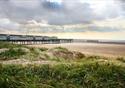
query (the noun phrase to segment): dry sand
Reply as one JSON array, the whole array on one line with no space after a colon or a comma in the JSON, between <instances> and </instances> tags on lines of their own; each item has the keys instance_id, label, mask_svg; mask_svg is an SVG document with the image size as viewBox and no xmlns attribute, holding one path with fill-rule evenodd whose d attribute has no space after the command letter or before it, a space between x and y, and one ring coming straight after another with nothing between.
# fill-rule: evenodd
<instances>
[{"instance_id":1,"label":"dry sand","mask_svg":"<svg viewBox=\"0 0 125 88\"><path fill-rule=\"evenodd\" d=\"M103 56L114 57L118 57L123 56L124 58L125 54L125 45L119 44L105 44L91 43L67 43L63 44L48 44L34 45L29 45L27 46L34 47L39 47L37 48L42 47L44 47L51 48L60 46L63 47L67 48L72 51L77 51L81 52L85 54L92 55L98 55Z\"/></svg>"},{"instance_id":2,"label":"dry sand","mask_svg":"<svg viewBox=\"0 0 125 88\"><path fill-rule=\"evenodd\" d=\"M37 61L33 61L24 59L17 59L15 60L10 60L4 61L0 61L0 64L9 64L7 65L12 64L21 65L25 65L36 64L38 65L43 64L51 64L49 65L57 64L57 62L53 61L45 61L41 60Z\"/></svg>"}]
</instances>

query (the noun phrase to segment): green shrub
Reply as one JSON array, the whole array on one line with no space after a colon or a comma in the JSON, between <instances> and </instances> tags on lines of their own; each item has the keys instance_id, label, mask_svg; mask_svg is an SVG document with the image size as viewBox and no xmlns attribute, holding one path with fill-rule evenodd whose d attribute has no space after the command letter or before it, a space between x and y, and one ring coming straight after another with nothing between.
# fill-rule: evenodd
<instances>
[{"instance_id":1,"label":"green shrub","mask_svg":"<svg viewBox=\"0 0 125 88\"><path fill-rule=\"evenodd\" d=\"M38 48L42 51L47 51L49 49L44 47L42 48Z\"/></svg>"},{"instance_id":2,"label":"green shrub","mask_svg":"<svg viewBox=\"0 0 125 88\"><path fill-rule=\"evenodd\" d=\"M11 48L11 49L5 51L0 53L0 58L5 60L9 60L18 58L23 55L27 54L26 53L23 49L20 48L16 49Z\"/></svg>"},{"instance_id":3,"label":"green shrub","mask_svg":"<svg viewBox=\"0 0 125 88\"><path fill-rule=\"evenodd\" d=\"M52 49L55 49L53 50L63 51L67 51L69 50L63 47L56 47Z\"/></svg>"}]
</instances>

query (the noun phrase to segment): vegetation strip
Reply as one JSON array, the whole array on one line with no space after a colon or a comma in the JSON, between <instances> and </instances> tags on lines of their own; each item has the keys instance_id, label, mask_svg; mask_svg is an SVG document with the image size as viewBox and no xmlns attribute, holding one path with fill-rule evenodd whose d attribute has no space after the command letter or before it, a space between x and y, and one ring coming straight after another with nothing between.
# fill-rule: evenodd
<instances>
[{"instance_id":1,"label":"vegetation strip","mask_svg":"<svg viewBox=\"0 0 125 88\"><path fill-rule=\"evenodd\" d=\"M56 47L51 49L43 48L34 48L23 46L14 45L7 43L1 43L0 47L2 47L0 49L4 49L0 52L0 88L124 88L125 86L125 58L123 57L119 57L115 59L97 56L87 56L79 52L69 51L68 49L61 47ZM6 46L3 45L5 44Z\"/></svg>"}]
</instances>

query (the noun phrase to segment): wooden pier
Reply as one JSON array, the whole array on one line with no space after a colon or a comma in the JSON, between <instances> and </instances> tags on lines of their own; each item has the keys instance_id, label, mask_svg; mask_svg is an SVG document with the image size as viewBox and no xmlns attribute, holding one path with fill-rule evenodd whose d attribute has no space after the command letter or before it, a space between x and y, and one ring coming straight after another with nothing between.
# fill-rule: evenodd
<instances>
[{"instance_id":1,"label":"wooden pier","mask_svg":"<svg viewBox=\"0 0 125 88\"><path fill-rule=\"evenodd\" d=\"M8 42L14 44L21 44L25 45L40 44L52 44L67 43L72 43L73 41L73 39L60 39L54 36L51 37L47 36L40 36L26 35L12 35L4 34L0 34L0 41L4 42Z\"/></svg>"},{"instance_id":2,"label":"wooden pier","mask_svg":"<svg viewBox=\"0 0 125 88\"><path fill-rule=\"evenodd\" d=\"M14 44L28 45L32 45L35 44L33 45L40 44L54 44L67 43L72 43L74 41L71 39L53 39L49 40L11 40L7 41L9 40L5 40L2 42L8 42Z\"/></svg>"}]
</instances>

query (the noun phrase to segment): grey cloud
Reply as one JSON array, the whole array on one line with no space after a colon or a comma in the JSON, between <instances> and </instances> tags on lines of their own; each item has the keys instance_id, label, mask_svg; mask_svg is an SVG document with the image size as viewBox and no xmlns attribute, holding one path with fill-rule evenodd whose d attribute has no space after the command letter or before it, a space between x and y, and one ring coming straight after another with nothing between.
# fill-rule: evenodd
<instances>
[{"instance_id":1,"label":"grey cloud","mask_svg":"<svg viewBox=\"0 0 125 88\"><path fill-rule=\"evenodd\" d=\"M58 33L59 32L64 33L68 32L66 33L82 32L101 32L99 33L103 32L101 33L108 32L118 32L122 31L120 32L124 31L124 29L115 27L111 27L105 26L107 27L103 26L105 27L101 26L97 26L93 24L85 25L87 26L83 25L67 25L63 26L59 25L58 26L54 25L50 25L45 23L46 22L39 22L33 21L30 23L26 25L28 26L23 26L25 27L21 29L26 29L26 30L30 29L29 32L33 32L44 33L52 32L50 33Z\"/></svg>"},{"instance_id":2,"label":"grey cloud","mask_svg":"<svg viewBox=\"0 0 125 88\"><path fill-rule=\"evenodd\" d=\"M104 27L98 27L94 28L88 27L90 29L84 28L76 28L78 29L74 28L69 28L71 29L65 28L67 29L59 28L61 29L57 28L51 28L43 27L37 30L38 33L50 33L48 32L55 33L70 33L83 32L98 32L102 33L106 32L110 33L108 32L119 32L120 30L116 28ZM34 31L29 31L32 32Z\"/></svg>"},{"instance_id":3,"label":"grey cloud","mask_svg":"<svg viewBox=\"0 0 125 88\"><path fill-rule=\"evenodd\" d=\"M80 3L79 0L63 0L62 4L61 5L57 3L53 2L49 2L46 0L6 0L0 0L0 19L3 18L9 19L10 23L2 25L0 25L0 28L15 30L15 31L17 30L23 32L27 31L26 30L21 28L22 27L18 28L18 25L24 26L22 25L30 20L36 20L34 21L39 22L42 20L47 21L49 26L45 27L37 27L37 32L43 32L41 33L52 32L71 32L69 33L76 32L85 32L89 31L96 32L113 32L120 31L123 30L118 28L102 27L95 26L81 27L76 27L64 28L63 25L74 24L92 24L92 21L97 20L101 20L119 17L120 16L125 16L125 3L121 3L121 1L119 0L118 3L114 0L110 0L115 2L115 4L109 3L105 9L104 10L102 9L103 12L99 12L99 14L95 12L95 8L92 7L90 3L84 2L85 3ZM101 8L97 7L95 7L99 9ZM54 26L57 25L59 26Z\"/></svg>"},{"instance_id":4,"label":"grey cloud","mask_svg":"<svg viewBox=\"0 0 125 88\"><path fill-rule=\"evenodd\" d=\"M91 31L96 32L114 32L125 31L123 29L110 27L105 27L93 26L88 26L87 30L88 28L88 31L90 31L93 32Z\"/></svg>"},{"instance_id":5,"label":"grey cloud","mask_svg":"<svg viewBox=\"0 0 125 88\"><path fill-rule=\"evenodd\" d=\"M20 1L16 0L1 0L0 3L0 14L3 14L0 16L4 16L16 21L25 21L33 19L38 21L43 20L49 21L47 22L50 24L62 25L65 24L72 24L87 23L91 23L91 21L96 20L104 19L108 17L117 17L119 15L115 9L111 8L111 9L109 8L108 12L104 12L106 13L102 15L96 15L96 13L94 13L94 9L92 8L91 7L89 3L80 3L79 1L75 0L63 0L62 4L61 5L57 5L59 4L54 2L49 2L45 0L29 0L25 1L25 0Z\"/></svg>"},{"instance_id":6,"label":"grey cloud","mask_svg":"<svg viewBox=\"0 0 125 88\"><path fill-rule=\"evenodd\" d=\"M15 30L19 29L20 24L17 23L9 20L10 19L2 18L0 20L0 28L4 29L8 29Z\"/></svg>"}]
</instances>

